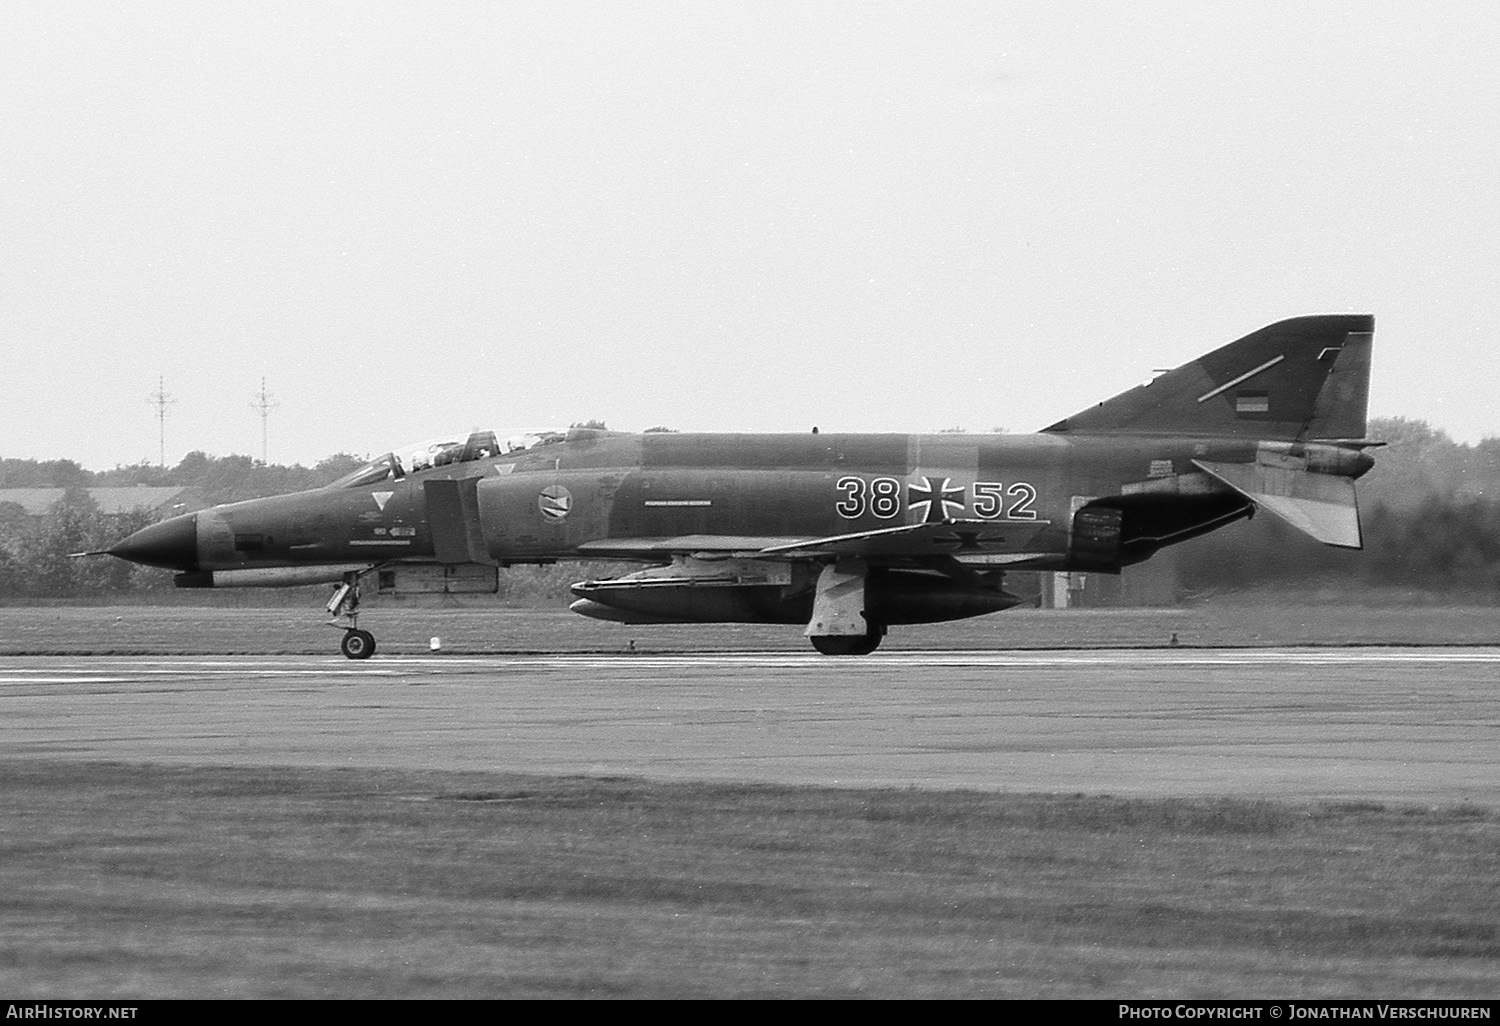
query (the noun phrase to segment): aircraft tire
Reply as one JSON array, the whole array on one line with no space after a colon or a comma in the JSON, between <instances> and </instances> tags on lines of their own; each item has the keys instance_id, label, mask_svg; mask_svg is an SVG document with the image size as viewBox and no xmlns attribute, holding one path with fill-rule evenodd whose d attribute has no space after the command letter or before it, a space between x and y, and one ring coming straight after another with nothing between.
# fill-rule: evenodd
<instances>
[{"instance_id":1,"label":"aircraft tire","mask_svg":"<svg viewBox=\"0 0 1500 1026\"><path fill-rule=\"evenodd\" d=\"M878 647L882 638L882 633L873 632L863 636L812 636L810 640L814 648L823 655L846 656L868 655Z\"/></svg>"},{"instance_id":2,"label":"aircraft tire","mask_svg":"<svg viewBox=\"0 0 1500 1026\"><path fill-rule=\"evenodd\" d=\"M340 648L343 655L352 660L360 660L369 658L375 653L376 643L373 635L366 631L360 630L346 630L340 644Z\"/></svg>"}]
</instances>

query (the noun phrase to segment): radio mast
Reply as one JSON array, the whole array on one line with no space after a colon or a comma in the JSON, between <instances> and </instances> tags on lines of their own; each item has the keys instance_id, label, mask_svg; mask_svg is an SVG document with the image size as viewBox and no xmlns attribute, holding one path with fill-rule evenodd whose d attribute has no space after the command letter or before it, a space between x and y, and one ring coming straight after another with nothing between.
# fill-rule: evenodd
<instances>
[{"instance_id":1,"label":"radio mast","mask_svg":"<svg viewBox=\"0 0 1500 1026\"><path fill-rule=\"evenodd\" d=\"M159 466L164 467L165 463L165 421L169 407L177 402L164 388L164 377L159 376L158 387L157 391L148 396L148 402L156 406L159 423Z\"/></svg>"},{"instance_id":2,"label":"radio mast","mask_svg":"<svg viewBox=\"0 0 1500 1026\"><path fill-rule=\"evenodd\" d=\"M274 395L266 391L266 379L262 377L259 392L251 404L252 408L257 410L262 421L262 465L268 465L267 452L267 424L270 411L279 407L279 403L273 401Z\"/></svg>"}]
</instances>

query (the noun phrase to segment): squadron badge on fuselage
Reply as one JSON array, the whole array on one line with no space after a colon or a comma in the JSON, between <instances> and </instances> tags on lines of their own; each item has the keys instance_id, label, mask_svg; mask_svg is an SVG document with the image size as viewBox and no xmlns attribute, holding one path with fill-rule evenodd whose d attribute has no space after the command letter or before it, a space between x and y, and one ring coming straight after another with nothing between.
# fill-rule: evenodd
<instances>
[{"instance_id":1,"label":"squadron badge on fuselage","mask_svg":"<svg viewBox=\"0 0 1500 1026\"><path fill-rule=\"evenodd\" d=\"M550 521L561 521L567 516L571 509L573 501L571 494L565 487L558 485L553 485L542 490L538 498L538 507L544 518Z\"/></svg>"}]
</instances>

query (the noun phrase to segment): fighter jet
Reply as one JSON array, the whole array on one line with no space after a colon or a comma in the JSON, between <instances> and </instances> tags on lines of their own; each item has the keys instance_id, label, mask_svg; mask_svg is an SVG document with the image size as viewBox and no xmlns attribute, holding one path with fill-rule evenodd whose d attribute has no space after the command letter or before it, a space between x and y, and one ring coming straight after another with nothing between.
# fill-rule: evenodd
<instances>
[{"instance_id":1,"label":"fighter jet","mask_svg":"<svg viewBox=\"0 0 1500 1026\"><path fill-rule=\"evenodd\" d=\"M357 624L361 588L385 593L495 591L503 568L568 560L616 560L639 567L618 576L577 582L572 610L586 616L632 624L739 622L802 625L815 650L828 655L868 655L893 626L972 618L1018 604L1003 578L1013 572L1068 571L1115 574L1162 549L1266 510L1328 546L1362 547L1355 481L1374 465L1365 433L1373 318L1364 314L1299 317L1273 324L1030 435L789 433L785 434L627 433L582 428L505 435L483 430L389 452L321 489L224 505L166 520L134 533L106 551L125 560L175 570L178 587L288 586L322 582L336 586L326 608L351 660L372 656L377 641Z\"/></svg>"}]
</instances>

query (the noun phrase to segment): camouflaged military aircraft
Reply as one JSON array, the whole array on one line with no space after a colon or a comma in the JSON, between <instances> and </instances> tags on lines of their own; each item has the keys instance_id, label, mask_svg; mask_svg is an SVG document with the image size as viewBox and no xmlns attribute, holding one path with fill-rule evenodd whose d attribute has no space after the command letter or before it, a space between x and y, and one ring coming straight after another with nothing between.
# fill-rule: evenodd
<instances>
[{"instance_id":1,"label":"camouflaged military aircraft","mask_svg":"<svg viewBox=\"0 0 1500 1026\"><path fill-rule=\"evenodd\" d=\"M1274 324L1033 434L636 434L586 429L501 436L483 431L385 454L325 488L214 507L149 525L106 551L129 561L176 570L180 588L336 584L328 609L350 659L372 656L376 639L357 625L360 590L373 584L378 593L497 591L500 568L568 560L617 560L646 566L618 577L575 583L574 612L629 624L741 622L803 625L815 649L830 656L870 654L891 626L962 619L1006 609L1019 601L1002 586L1007 571L1083 571L1115 574L1161 549L1266 510L1329 546L1362 547L1354 481L1373 466L1365 433L1373 318L1364 314L1301 317Z\"/></svg>"}]
</instances>

